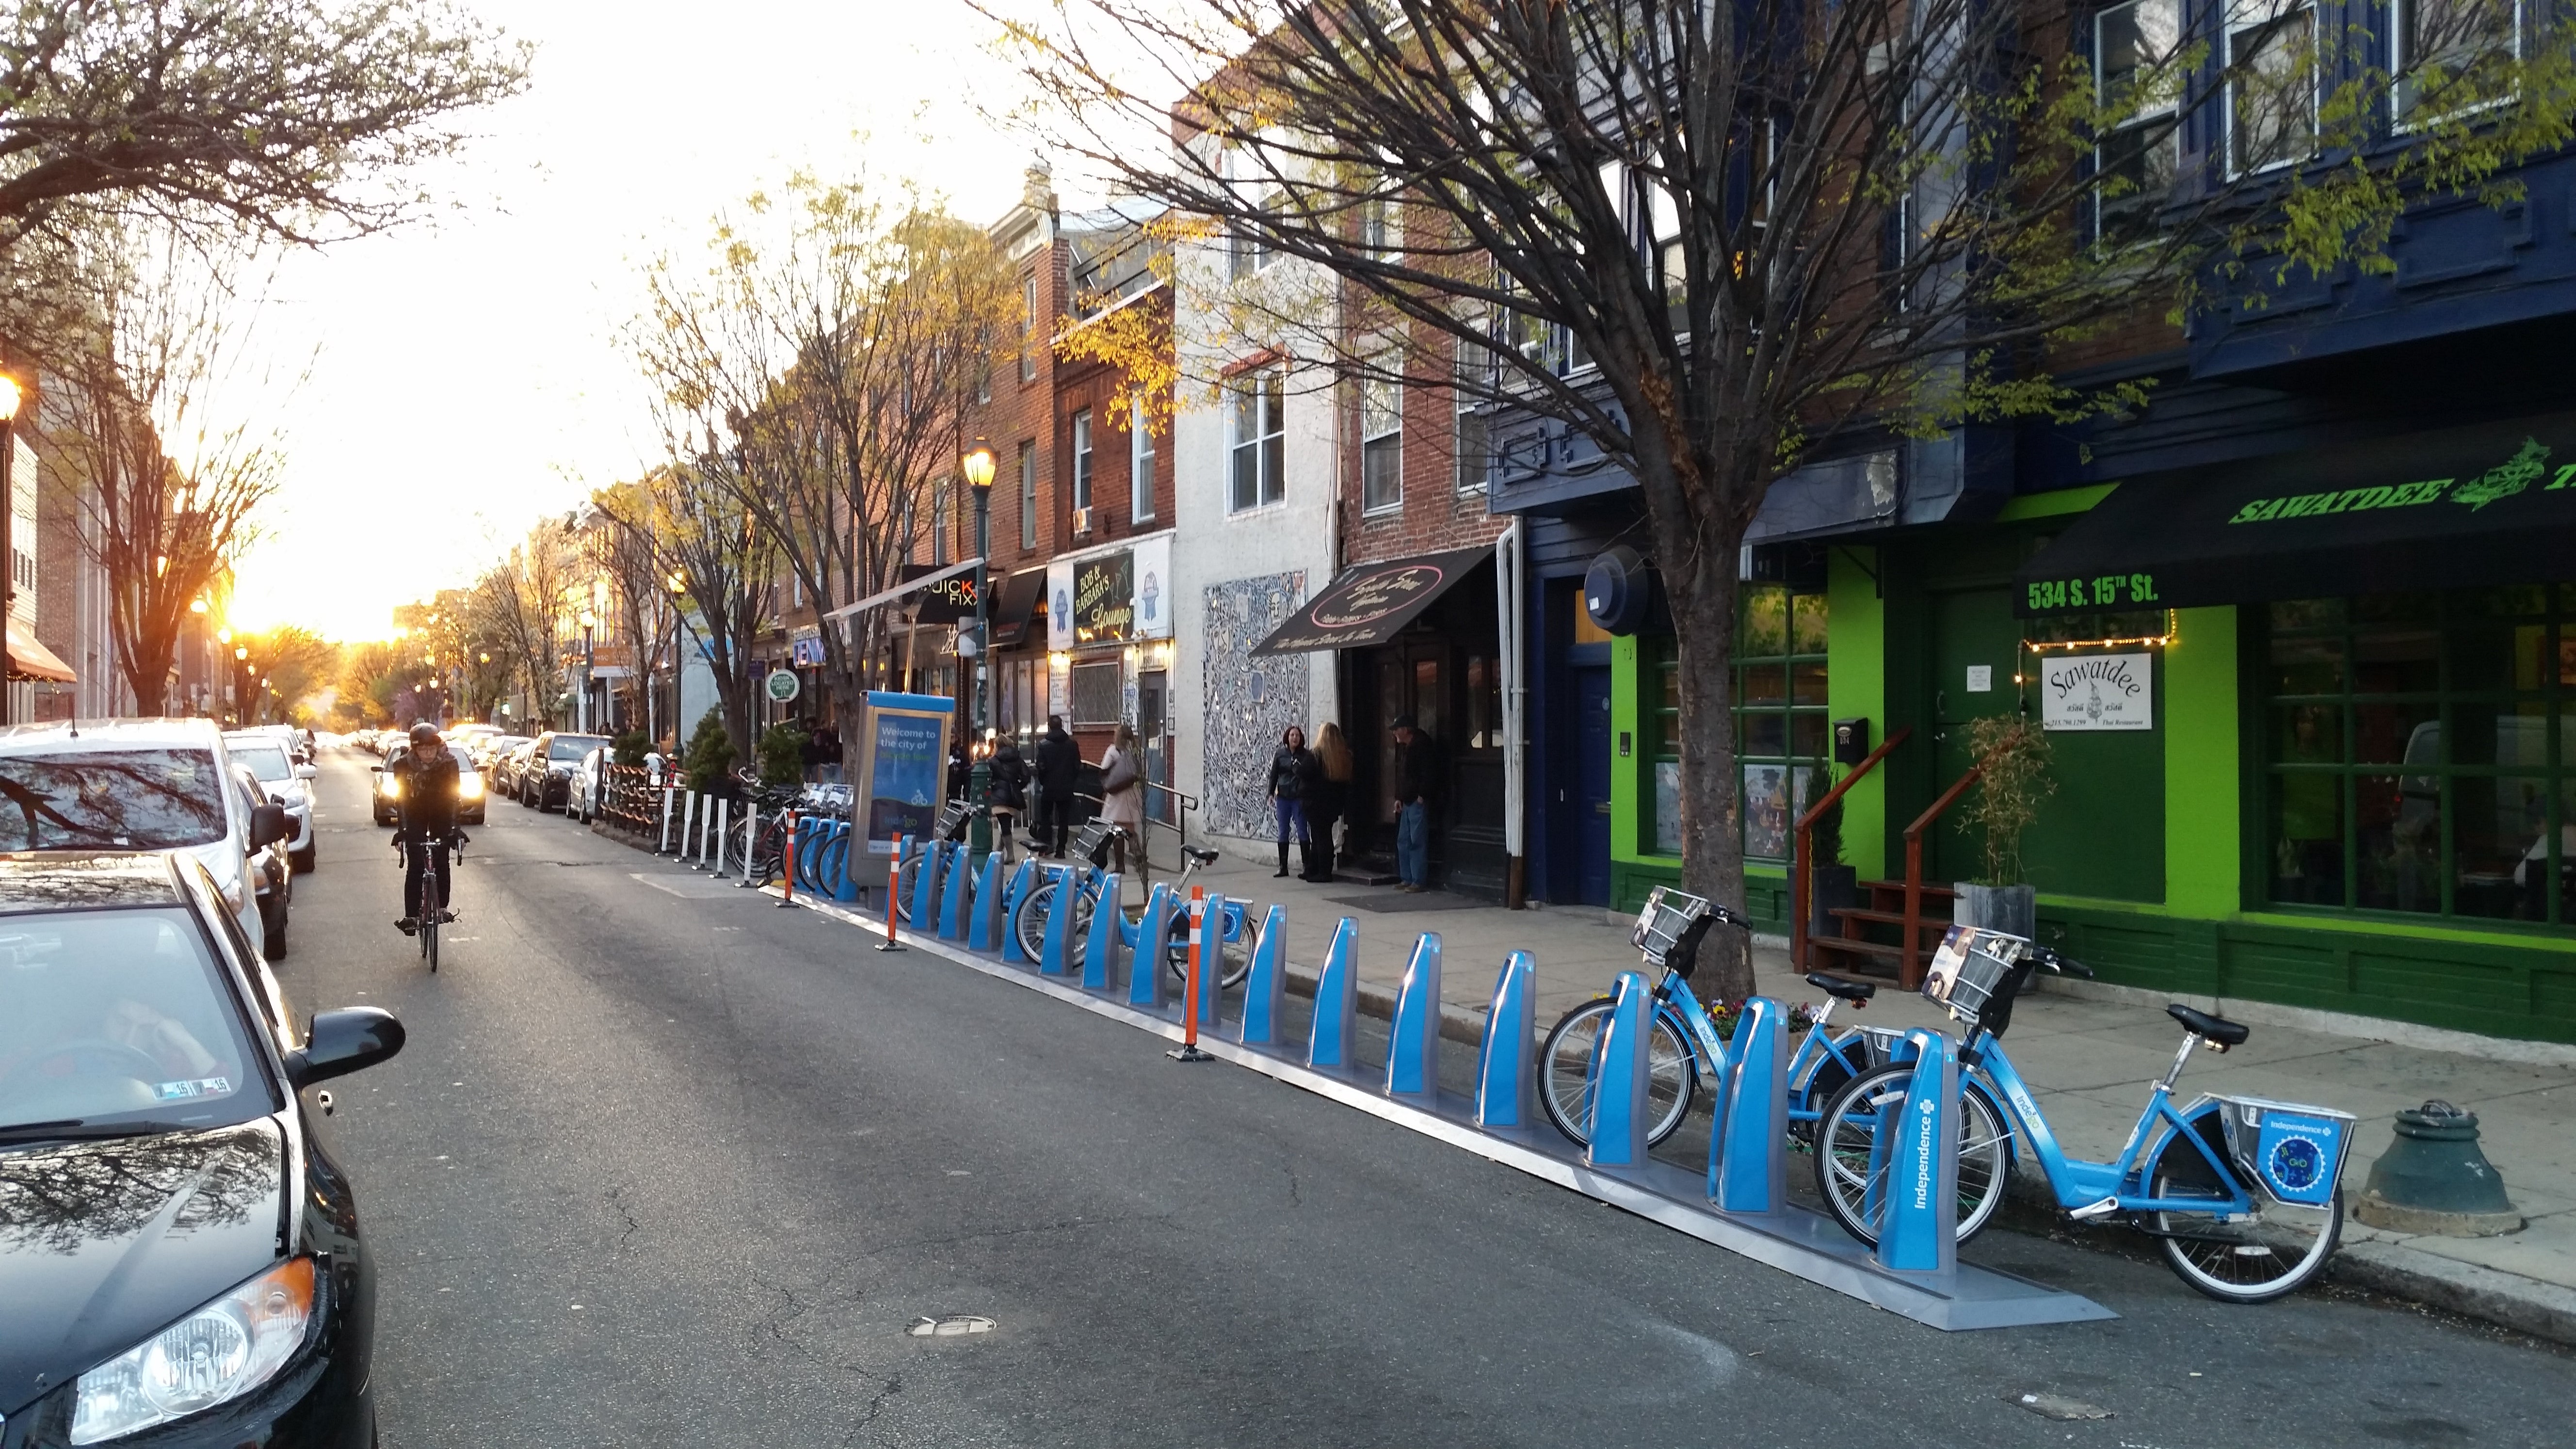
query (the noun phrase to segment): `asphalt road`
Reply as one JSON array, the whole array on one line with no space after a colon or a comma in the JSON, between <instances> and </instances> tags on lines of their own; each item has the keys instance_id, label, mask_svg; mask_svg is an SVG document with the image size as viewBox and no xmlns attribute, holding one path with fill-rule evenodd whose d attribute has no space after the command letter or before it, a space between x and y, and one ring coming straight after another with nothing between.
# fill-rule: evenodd
<instances>
[{"instance_id":1,"label":"asphalt road","mask_svg":"<svg viewBox=\"0 0 2576 1449\"><path fill-rule=\"evenodd\" d=\"M698 878L572 825L497 801L459 872L443 970L433 978L395 930L400 876L364 809L365 755L325 750L320 871L299 882L285 988L301 1010L368 1003L396 1011L411 1031L400 1059L340 1085L334 1130L382 1270L377 1369L385 1446L1226 1445L1608 1445L2566 1446L2576 1399L2576 1356L2403 1307L2320 1293L2250 1310L2200 1300L2157 1262L1995 1230L1972 1249L1977 1259L2090 1295L2125 1315L2114 1323L1975 1334L1936 1333L1244 1070L1167 1061L1161 1041L920 953L878 956L848 927ZM994 1332L925 1340L903 1330L921 1315L986 1314ZM2109 1418L2057 1421L2009 1402L2034 1391L2108 1410Z\"/></svg>"}]
</instances>

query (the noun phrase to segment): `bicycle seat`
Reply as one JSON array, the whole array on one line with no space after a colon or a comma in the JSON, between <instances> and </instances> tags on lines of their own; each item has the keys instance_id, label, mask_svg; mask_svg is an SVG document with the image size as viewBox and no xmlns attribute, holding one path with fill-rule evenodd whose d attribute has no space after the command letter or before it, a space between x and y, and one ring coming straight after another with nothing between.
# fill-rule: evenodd
<instances>
[{"instance_id":1,"label":"bicycle seat","mask_svg":"<svg viewBox=\"0 0 2576 1449\"><path fill-rule=\"evenodd\" d=\"M1183 846L1183 853L1203 867L1212 865L1219 859L1219 852L1216 851Z\"/></svg>"},{"instance_id":2,"label":"bicycle seat","mask_svg":"<svg viewBox=\"0 0 2576 1449\"><path fill-rule=\"evenodd\" d=\"M1848 980L1821 974L1810 973L1805 978L1808 983L1836 998L1856 1004L1868 1001L1873 997L1877 988L1875 983Z\"/></svg>"},{"instance_id":3,"label":"bicycle seat","mask_svg":"<svg viewBox=\"0 0 2576 1449\"><path fill-rule=\"evenodd\" d=\"M2239 1046L2249 1038L2250 1027L2196 1010L2188 1006L2177 1003L2168 1005L2167 1013L2188 1030L2223 1048Z\"/></svg>"}]
</instances>

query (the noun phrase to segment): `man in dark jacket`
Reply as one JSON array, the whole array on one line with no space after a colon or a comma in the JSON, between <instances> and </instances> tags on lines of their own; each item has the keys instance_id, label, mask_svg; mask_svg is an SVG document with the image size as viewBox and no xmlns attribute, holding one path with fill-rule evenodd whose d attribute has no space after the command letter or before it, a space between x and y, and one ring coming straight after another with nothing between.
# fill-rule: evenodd
<instances>
[{"instance_id":1,"label":"man in dark jacket","mask_svg":"<svg viewBox=\"0 0 2576 1449\"><path fill-rule=\"evenodd\" d=\"M1006 864L1015 861L1015 824L1027 814L1027 790L1031 774L1013 739L1004 734L995 741L988 764L988 804L994 817L996 846Z\"/></svg>"},{"instance_id":2,"label":"man in dark jacket","mask_svg":"<svg viewBox=\"0 0 2576 1449\"><path fill-rule=\"evenodd\" d=\"M1430 809L1441 782L1437 743L1419 729L1413 715L1402 715L1392 722L1394 744L1392 778L1393 794L1398 806L1396 857L1402 891L1420 893L1428 889L1428 844Z\"/></svg>"},{"instance_id":3,"label":"man in dark jacket","mask_svg":"<svg viewBox=\"0 0 2576 1449\"><path fill-rule=\"evenodd\" d=\"M456 831L461 775L459 764L434 725L423 720L410 729L410 748L386 768L397 778L399 821L395 839L405 864L404 915L395 923L406 935L416 932L422 915L425 871L434 854L439 866L439 898L435 906L446 921L453 877L448 867L449 840Z\"/></svg>"},{"instance_id":4,"label":"man in dark jacket","mask_svg":"<svg viewBox=\"0 0 2576 1449\"><path fill-rule=\"evenodd\" d=\"M1045 733L1036 747L1036 782L1040 793L1036 809L1034 837L1049 856L1062 857L1068 841L1077 773L1081 763L1079 748L1066 731L1059 715L1048 715Z\"/></svg>"}]
</instances>

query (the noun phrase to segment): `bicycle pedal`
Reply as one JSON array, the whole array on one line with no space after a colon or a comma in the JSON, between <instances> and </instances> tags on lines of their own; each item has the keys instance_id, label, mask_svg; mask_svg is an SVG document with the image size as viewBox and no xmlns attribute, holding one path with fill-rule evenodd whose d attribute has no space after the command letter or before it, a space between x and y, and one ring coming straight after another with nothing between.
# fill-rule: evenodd
<instances>
[{"instance_id":1,"label":"bicycle pedal","mask_svg":"<svg viewBox=\"0 0 2576 1449\"><path fill-rule=\"evenodd\" d=\"M2117 1210L2118 1202L2117 1197L2106 1197L2098 1201L2068 1211L2068 1217L2078 1221L2088 1221L2104 1217Z\"/></svg>"}]
</instances>

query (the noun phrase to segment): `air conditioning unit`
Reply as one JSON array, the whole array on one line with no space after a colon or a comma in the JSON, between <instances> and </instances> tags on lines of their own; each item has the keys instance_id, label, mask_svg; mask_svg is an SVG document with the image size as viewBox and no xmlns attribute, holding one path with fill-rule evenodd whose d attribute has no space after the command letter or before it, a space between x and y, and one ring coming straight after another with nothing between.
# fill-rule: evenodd
<instances>
[{"instance_id":1,"label":"air conditioning unit","mask_svg":"<svg viewBox=\"0 0 2576 1449\"><path fill-rule=\"evenodd\" d=\"M1093 508L1088 507L1073 509L1072 522L1072 531L1075 536L1089 536L1092 531Z\"/></svg>"}]
</instances>

